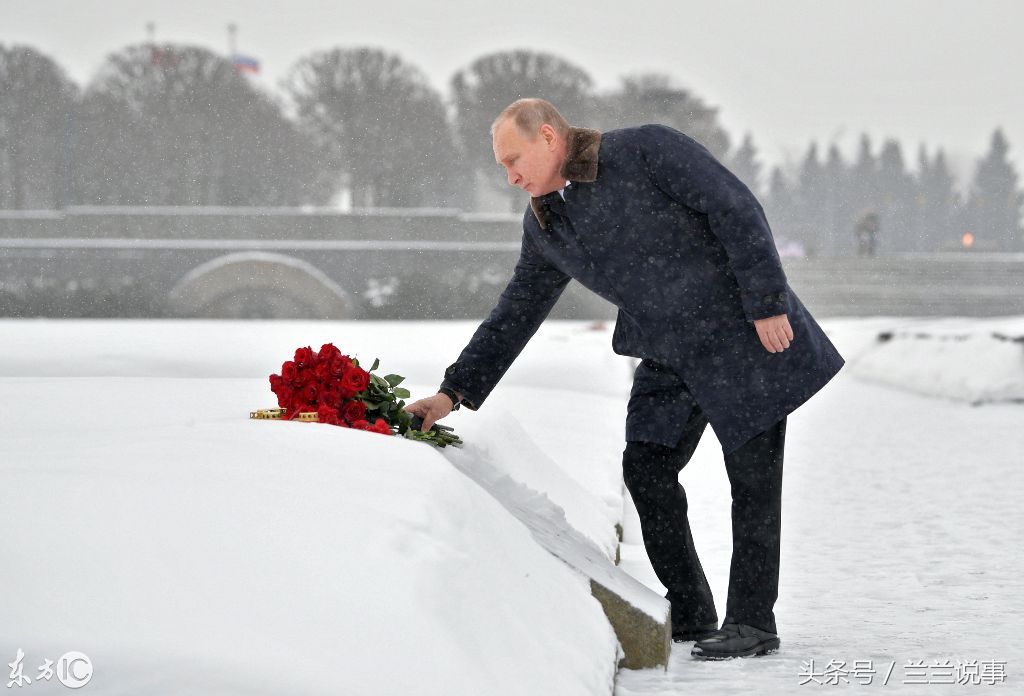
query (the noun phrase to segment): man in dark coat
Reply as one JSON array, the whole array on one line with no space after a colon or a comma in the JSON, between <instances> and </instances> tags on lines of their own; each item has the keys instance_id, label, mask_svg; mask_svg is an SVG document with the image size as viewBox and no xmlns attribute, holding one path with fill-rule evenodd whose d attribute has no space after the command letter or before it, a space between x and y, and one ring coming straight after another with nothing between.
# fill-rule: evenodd
<instances>
[{"instance_id":1,"label":"man in dark coat","mask_svg":"<svg viewBox=\"0 0 1024 696\"><path fill-rule=\"evenodd\" d=\"M509 182L532 194L524 216L521 256L496 306L446 373L438 394L410 405L407 410L424 417L424 430L462 403L476 411L539 327L572 277L619 308L611 346L616 353L639 358L627 411L624 479L639 512L646 551L672 605L673 637L678 640L698 640L691 653L702 660L763 654L779 648L773 606L777 599L782 465L786 417L836 375L845 362L787 283L764 212L752 193L702 146L678 130L653 124L604 132L570 126L550 103L526 98L507 107L491 127L495 157L508 173ZM732 488L733 549L726 614L720 630L713 599L690 534L685 493L677 478L709 422L721 444Z\"/></svg>"}]
</instances>

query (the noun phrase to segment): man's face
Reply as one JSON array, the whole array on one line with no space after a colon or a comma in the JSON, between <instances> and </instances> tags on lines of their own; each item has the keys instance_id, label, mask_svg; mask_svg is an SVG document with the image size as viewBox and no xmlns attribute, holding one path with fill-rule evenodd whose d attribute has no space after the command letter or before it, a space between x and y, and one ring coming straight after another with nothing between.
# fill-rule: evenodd
<instances>
[{"instance_id":1,"label":"man's face","mask_svg":"<svg viewBox=\"0 0 1024 696\"><path fill-rule=\"evenodd\" d=\"M532 138L522 135L512 119L506 119L495 130L492 143L496 161L506 169L509 183L526 191L535 197L544 195L562 188L566 182L559 174L565 154L565 142L550 125L544 124Z\"/></svg>"}]
</instances>

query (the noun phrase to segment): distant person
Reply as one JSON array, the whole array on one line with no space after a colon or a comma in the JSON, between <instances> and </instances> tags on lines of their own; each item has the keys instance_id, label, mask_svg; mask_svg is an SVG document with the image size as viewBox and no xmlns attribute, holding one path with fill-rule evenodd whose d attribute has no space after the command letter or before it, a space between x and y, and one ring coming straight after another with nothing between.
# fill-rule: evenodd
<instances>
[{"instance_id":1,"label":"distant person","mask_svg":"<svg viewBox=\"0 0 1024 696\"><path fill-rule=\"evenodd\" d=\"M542 323L571 278L619 307L611 347L616 353L640 358L627 408L623 477L639 512L646 551L671 603L672 635L677 640L697 640L690 654L704 660L767 654L780 647L773 607L778 595L781 520L781 485L786 416L823 387L845 362L788 284L763 209L749 189L695 140L668 126L653 124L604 132L569 125L549 101L522 98L504 109L491 126L494 160L506 170L509 183L531 194L523 219L522 249L512 277L497 304L445 375L438 394L407 406L407 410L423 417L425 430L460 404L476 411ZM725 616L720 629L712 593L691 538L685 493L678 478L710 422L721 443L731 488L733 551ZM567 416L565 427L587 427ZM539 410L557 406L537 403Z\"/></svg>"},{"instance_id":2,"label":"distant person","mask_svg":"<svg viewBox=\"0 0 1024 696\"><path fill-rule=\"evenodd\" d=\"M880 225L878 213L872 212L867 212L858 222L855 227L855 234L857 242L858 256L865 257L871 257L875 256L877 247L877 241Z\"/></svg>"}]
</instances>

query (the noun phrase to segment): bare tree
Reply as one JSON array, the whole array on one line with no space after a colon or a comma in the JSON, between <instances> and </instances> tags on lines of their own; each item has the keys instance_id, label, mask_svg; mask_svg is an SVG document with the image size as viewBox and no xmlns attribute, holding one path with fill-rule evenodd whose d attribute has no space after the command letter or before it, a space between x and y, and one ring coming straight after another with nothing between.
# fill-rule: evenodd
<instances>
[{"instance_id":1,"label":"bare tree","mask_svg":"<svg viewBox=\"0 0 1024 696\"><path fill-rule=\"evenodd\" d=\"M62 208L66 197L71 129L77 90L64 71L51 59L32 47L0 45L0 209Z\"/></svg>"},{"instance_id":2,"label":"bare tree","mask_svg":"<svg viewBox=\"0 0 1024 696\"><path fill-rule=\"evenodd\" d=\"M730 148L728 133L718 124L718 109L709 106L685 89L674 86L672 79L667 75L656 73L645 73L622 78L621 88L597 99L597 113L599 126L604 129L653 123L660 123L680 130L704 145L713 155L724 161Z\"/></svg>"},{"instance_id":3,"label":"bare tree","mask_svg":"<svg viewBox=\"0 0 1024 696\"><path fill-rule=\"evenodd\" d=\"M251 84L227 59L201 47L145 44L131 46L110 55L83 96L79 121L80 134L76 151L78 199L90 203L149 205L280 205L320 202L329 196L313 146L283 114L281 105Z\"/></svg>"},{"instance_id":4,"label":"bare tree","mask_svg":"<svg viewBox=\"0 0 1024 696\"><path fill-rule=\"evenodd\" d=\"M305 57L295 65L281 84L295 108L300 127L313 138L340 182L347 182L356 207L385 206L450 206L456 202L462 176L456 169L457 160L442 98L430 85L423 74L398 56L378 49L365 47L348 49L336 48Z\"/></svg>"}]
</instances>

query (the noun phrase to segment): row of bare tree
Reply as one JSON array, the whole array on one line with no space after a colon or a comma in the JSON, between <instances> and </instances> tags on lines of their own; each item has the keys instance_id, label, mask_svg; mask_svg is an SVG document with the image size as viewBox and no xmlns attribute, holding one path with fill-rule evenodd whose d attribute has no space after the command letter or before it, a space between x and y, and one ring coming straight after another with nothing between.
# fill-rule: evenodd
<instances>
[{"instance_id":1,"label":"row of bare tree","mask_svg":"<svg viewBox=\"0 0 1024 696\"><path fill-rule=\"evenodd\" d=\"M590 76L582 69L550 54L515 50L481 57L453 76L448 98L432 87L422 72L393 53L373 48L338 48L301 58L282 81L280 95L270 94L235 69L228 58L197 46L145 44L131 45L111 55L81 91L52 59L31 47L0 48L0 208L50 208L73 204L165 205L324 205L347 188L356 207L421 206L476 207L477 183L509 197L510 210L522 207L518 192L506 186L490 149L489 124L502 107L522 96L543 95L557 105L571 121L605 129L621 124L660 121L690 133L722 158L728 155L729 140L714 110L661 74L624 78L621 88L609 94L595 94Z\"/></svg>"},{"instance_id":2,"label":"row of bare tree","mask_svg":"<svg viewBox=\"0 0 1024 696\"><path fill-rule=\"evenodd\" d=\"M799 240L810 254L844 254L853 248L852 230L863 214L879 214L885 251L944 249L970 230L985 249L1024 250L1019 218L1022 197L1005 138L998 129L967 193L956 192L941 149L931 158L922 150L915 173L906 167L899 142L888 140L875 155L865 135L857 161L847 164L833 146L823 159L812 142L802 163L786 172L776 168L764 178L750 134L735 149L713 108L663 74L641 74L623 78L617 89L599 94L586 70L552 54L524 50L500 52L478 58L451 77L448 96L435 90L422 72L393 53L375 48L339 48L310 54L296 62L273 95L236 70L228 58L197 46L144 43L129 46L110 55L87 86L80 89L53 60L30 46L0 47L0 209L58 208L74 204L275 206L332 205L344 189L355 207L447 207L522 210L522 193L508 185L490 150L489 124L504 106L522 96L542 96L555 103L571 122L600 129L650 122L665 123L694 136L763 198L777 236Z\"/></svg>"}]
</instances>

